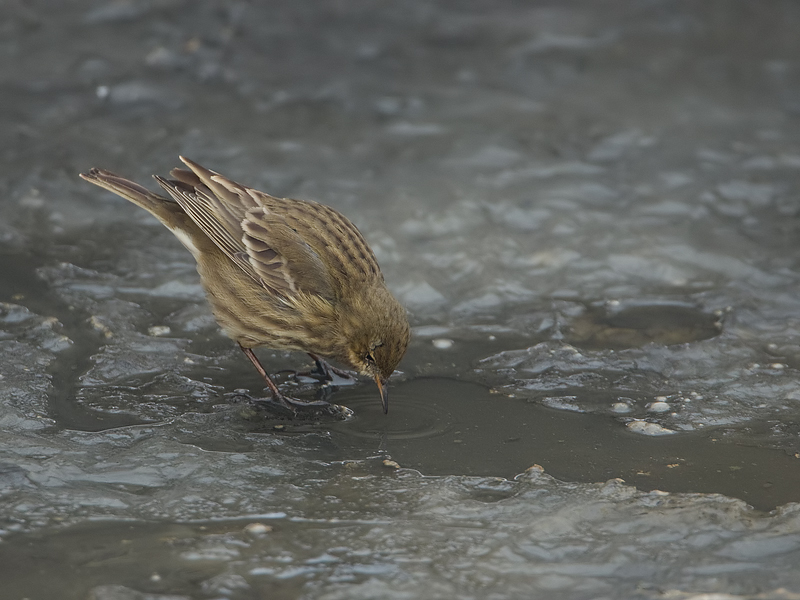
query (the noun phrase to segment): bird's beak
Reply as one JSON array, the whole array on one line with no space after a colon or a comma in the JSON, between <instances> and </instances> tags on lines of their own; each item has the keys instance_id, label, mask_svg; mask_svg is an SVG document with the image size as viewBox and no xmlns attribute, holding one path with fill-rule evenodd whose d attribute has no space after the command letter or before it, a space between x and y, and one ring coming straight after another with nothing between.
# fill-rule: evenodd
<instances>
[{"instance_id":1,"label":"bird's beak","mask_svg":"<svg viewBox=\"0 0 800 600\"><path fill-rule=\"evenodd\" d=\"M379 390L384 414L388 414L388 381L382 381L380 377L376 375L374 378Z\"/></svg>"}]
</instances>

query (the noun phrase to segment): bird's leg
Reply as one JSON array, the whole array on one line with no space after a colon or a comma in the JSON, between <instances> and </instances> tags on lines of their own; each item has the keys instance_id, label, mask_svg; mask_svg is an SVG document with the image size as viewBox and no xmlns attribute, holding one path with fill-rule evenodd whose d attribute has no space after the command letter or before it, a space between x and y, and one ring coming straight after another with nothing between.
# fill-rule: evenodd
<instances>
[{"instance_id":1,"label":"bird's leg","mask_svg":"<svg viewBox=\"0 0 800 600\"><path fill-rule=\"evenodd\" d=\"M246 348L239 344L240 347L245 354L265 381L272 394L274 400L293 412L298 408L306 408L313 407L326 406L330 403L312 401L306 402L290 398L281 393L276 385L271 379L256 356L250 348Z\"/></svg>"},{"instance_id":2,"label":"bird's leg","mask_svg":"<svg viewBox=\"0 0 800 600\"><path fill-rule=\"evenodd\" d=\"M271 379L256 356L250 348L246 348L239 344L241 349L265 381L272 394L274 399L282 404L288 409L293 410L292 407L285 397L279 390L276 385Z\"/></svg>"},{"instance_id":3,"label":"bird's leg","mask_svg":"<svg viewBox=\"0 0 800 600\"><path fill-rule=\"evenodd\" d=\"M333 381L334 379L333 374L339 377L350 381L354 380L354 373L341 369L339 369L331 365L319 356L313 353L308 353L311 358L315 361L315 371L319 373L322 377L324 379L328 381Z\"/></svg>"}]
</instances>

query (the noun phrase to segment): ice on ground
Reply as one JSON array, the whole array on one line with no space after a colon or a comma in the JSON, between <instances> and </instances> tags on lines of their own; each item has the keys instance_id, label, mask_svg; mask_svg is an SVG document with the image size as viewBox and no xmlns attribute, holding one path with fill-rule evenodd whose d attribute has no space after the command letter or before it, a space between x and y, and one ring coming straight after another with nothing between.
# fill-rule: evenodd
<instances>
[{"instance_id":1,"label":"ice on ground","mask_svg":"<svg viewBox=\"0 0 800 600\"><path fill-rule=\"evenodd\" d=\"M95 548L103 527L86 534L87 544L63 543L56 529L70 523L67 542L91 521L125 522L106 556L115 557L135 522L156 527L138 557L191 562L191 596L252 597L281 585L287 596L315 598L472 597L737 597L788 598L798 586L797 505L787 505L766 516L722 496L643 493L621 483L571 485L530 473L518 481L426 476L385 467L379 441L373 461L351 463L322 428L282 435L225 398L220 379L258 386L237 371L236 347L220 335L202 296L190 254L147 213L76 177L93 166L108 168L155 188L148 176L168 173L179 153L270 194L324 201L353 219L375 249L388 283L410 308L415 341L401 369L408 380L431 375L484 383L520 402L541 403L591 422L679 432L662 438L635 436L653 445L710 427L745 447L778 448L795 457L800 419L800 262L797 248L800 151L797 117L798 12L791 1L761 12L746 4L576 3L553 5L476 0L466 3L315 3L302 0L183 10L180 2L80 2L2 5L3 174L0 178L0 425L0 553L26 557L38 582L42 547ZM242 522L277 514L263 539L244 538ZM46 563L111 570L92 553ZM303 359L265 351L269 368L295 368ZM93 585L95 595L144 594L138 589ZM158 583L154 570L114 580ZM230 521L218 533L199 528ZM36 264L19 266L15 252ZM454 342L445 352L433 340Z\"/></svg>"},{"instance_id":2,"label":"ice on ground","mask_svg":"<svg viewBox=\"0 0 800 600\"><path fill-rule=\"evenodd\" d=\"M113 518L190 523L213 513L214 519L190 535L173 534L181 549L158 567L177 573L199 559L217 564L216 570L201 578L211 587L230 580L246 591L287 580L307 597L359 597L363 594L402 599L411 593L428 596L432 587L448 597L473 595L505 597L554 592L580 598L584 589L612 596L635 593L657 598L639 588L642 577L659 589L734 589L745 584L767 590L800 585L795 565L800 551L800 515L794 505L768 515L758 514L739 501L713 495L685 495L638 491L617 480L590 485L557 482L536 466L512 481L477 477L424 477L410 470L385 471L377 459L343 465L306 464L298 470L304 459L275 453L281 442L261 434L246 434L247 452L207 452L180 442L178 436L214 425L197 421L156 428L145 427L95 434L64 433L52 439L59 452L44 463L29 452L24 436L15 437L15 446L1 450L2 461L15 463L17 471L2 496L5 535L49 522L80 523L87 518L113 523ZM263 536L252 537L242 524L256 520L269 526ZM133 540L149 535L133 526L125 536ZM62 527L61 536L82 535Z\"/></svg>"},{"instance_id":3,"label":"ice on ground","mask_svg":"<svg viewBox=\"0 0 800 600\"><path fill-rule=\"evenodd\" d=\"M619 160L626 151L637 148L641 148L652 146L657 141L652 137L643 135L639 130L628 130L610 136L600 141L588 154L587 159L601 162L608 161Z\"/></svg>"},{"instance_id":4,"label":"ice on ground","mask_svg":"<svg viewBox=\"0 0 800 600\"><path fill-rule=\"evenodd\" d=\"M414 283L410 282L399 289L394 290L399 299L412 311L422 311L440 308L447 300L444 295L437 290L429 283L425 281Z\"/></svg>"},{"instance_id":5,"label":"ice on ground","mask_svg":"<svg viewBox=\"0 0 800 600\"><path fill-rule=\"evenodd\" d=\"M562 342L545 342L524 350L506 351L483 360L480 367L502 371L507 382L505 389L549 403L555 392L560 396L569 395L572 404L587 412L620 413L607 398L626 396L631 417L643 417L669 428L690 428L738 424L772 416L797 394L798 384L794 372L757 363L758 356L750 349L726 347L716 337L709 340L671 346L650 345L619 350L580 349ZM786 436L782 442L794 448L797 440Z\"/></svg>"},{"instance_id":6,"label":"ice on ground","mask_svg":"<svg viewBox=\"0 0 800 600\"><path fill-rule=\"evenodd\" d=\"M629 430L636 433L652 436L670 435L676 433L675 431L665 428L658 424L641 420L634 420L627 423L626 425Z\"/></svg>"}]
</instances>

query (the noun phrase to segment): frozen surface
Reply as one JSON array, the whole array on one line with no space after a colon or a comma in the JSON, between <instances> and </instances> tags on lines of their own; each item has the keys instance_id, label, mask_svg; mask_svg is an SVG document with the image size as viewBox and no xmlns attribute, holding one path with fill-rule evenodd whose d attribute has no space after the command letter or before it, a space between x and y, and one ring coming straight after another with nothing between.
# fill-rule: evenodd
<instances>
[{"instance_id":1,"label":"frozen surface","mask_svg":"<svg viewBox=\"0 0 800 600\"><path fill-rule=\"evenodd\" d=\"M798 598L800 553L800 293L798 203L800 199L800 7L797 3L581 2L192 2L176 0L34 2L0 4L0 146L5 167L0 177L0 560L14 597L53 598L41 571L53 571L62 598L99 598L513 598L538 594L550 598ZM273 194L320 200L351 216L372 244L391 287L410 310L415 340L396 380L389 422L378 411L376 391L363 385L334 391L332 398L357 410L353 421L295 425L269 419L232 393L240 387L259 395L257 376L213 323L189 253L146 213L79 180L75 174L97 165L141 181L175 166L178 153ZM308 369L304 356L263 351L268 371ZM279 383L292 394L315 397L317 386L282 372Z\"/></svg>"}]
</instances>

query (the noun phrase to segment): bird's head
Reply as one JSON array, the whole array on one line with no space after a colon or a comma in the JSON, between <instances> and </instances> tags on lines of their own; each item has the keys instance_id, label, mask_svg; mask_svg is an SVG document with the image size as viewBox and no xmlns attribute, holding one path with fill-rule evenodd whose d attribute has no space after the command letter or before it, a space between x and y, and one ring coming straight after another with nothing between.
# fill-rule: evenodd
<instances>
[{"instance_id":1,"label":"bird's head","mask_svg":"<svg viewBox=\"0 0 800 600\"><path fill-rule=\"evenodd\" d=\"M379 389L384 413L388 413L388 380L405 354L410 340L410 330L405 311L393 296L386 290L384 298L380 293L370 298L370 303L360 310L348 311L348 315L357 315L357 319L350 321L347 333L347 362L361 374L374 379Z\"/></svg>"}]
</instances>

